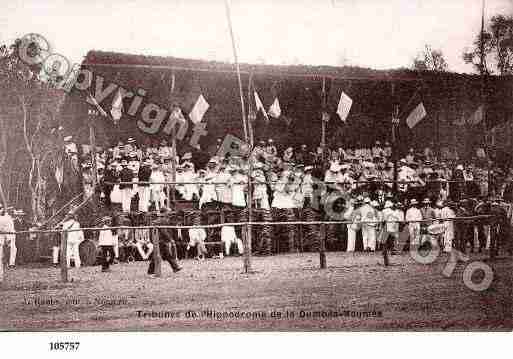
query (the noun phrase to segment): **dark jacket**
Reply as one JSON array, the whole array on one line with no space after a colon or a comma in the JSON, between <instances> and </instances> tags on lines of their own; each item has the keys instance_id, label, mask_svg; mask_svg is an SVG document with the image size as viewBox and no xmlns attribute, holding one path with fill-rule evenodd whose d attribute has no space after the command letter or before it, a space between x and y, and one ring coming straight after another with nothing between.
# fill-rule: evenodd
<instances>
[{"instance_id":1,"label":"dark jacket","mask_svg":"<svg viewBox=\"0 0 513 359\"><path fill-rule=\"evenodd\" d=\"M112 189L113 185L112 183L116 182L118 178L115 170L111 169L107 169L106 168L105 173L103 178L104 188L108 189ZM112 182L110 183L106 183L104 182Z\"/></svg>"},{"instance_id":2,"label":"dark jacket","mask_svg":"<svg viewBox=\"0 0 513 359\"><path fill-rule=\"evenodd\" d=\"M145 166L141 166L139 170L138 177L139 182L149 182L152 171L151 167L147 165L143 165ZM148 186L150 185L146 183L142 183L138 185L141 186Z\"/></svg>"},{"instance_id":3,"label":"dark jacket","mask_svg":"<svg viewBox=\"0 0 513 359\"><path fill-rule=\"evenodd\" d=\"M128 167L124 167L121 171L119 177L121 182L131 182L133 179L133 172ZM133 188L133 185L131 184L120 184L119 189Z\"/></svg>"},{"instance_id":4,"label":"dark jacket","mask_svg":"<svg viewBox=\"0 0 513 359\"><path fill-rule=\"evenodd\" d=\"M173 242L174 243L176 238L175 231L176 230L165 228L160 228L158 229L159 235L159 242L162 243L169 243ZM166 218L157 218L154 222L153 220L153 225L158 226L162 226L169 225L169 220Z\"/></svg>"}]
</instances>

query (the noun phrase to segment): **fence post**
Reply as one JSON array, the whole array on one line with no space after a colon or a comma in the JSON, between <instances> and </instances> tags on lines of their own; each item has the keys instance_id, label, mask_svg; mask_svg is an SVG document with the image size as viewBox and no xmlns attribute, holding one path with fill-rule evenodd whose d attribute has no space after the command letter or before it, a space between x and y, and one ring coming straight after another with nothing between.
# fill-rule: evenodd
<instances>
[{"instance_id":1,"label":"fence post","mask_svg":"<svg viewBox=\"0 0 513 359\"><path fill-rule=\"evenodd\" d=\"M61 233L61 238L60 249L61 251L60 256L61 278L61 279L64 283L68 282L68 276L67 255L67 240L66 231L63 230Z\"/></svg>"},{"instance_id":2,"label":"fence post","mask_svg":"<svg viewBox=\"0 0 513 359\"><path fill-rule=\"evenodd\" d=\"M159 232L157 228L155 228L153 232L153 244L154 248L153 253L153 259L155 266L155 272L154 272L156 277L160 277L162 276L161 263L161 259L159 243Z\"/></svg>"},{"instance_id":3,"label":"fence post","mask_svg":"<svg viewBox=\"0 0 513 359\"><path fill-rule=\"evenodd\" d=\"M4 274L4 244L2 243L0 243L0 286L3 282Z\"/></svg>"},{"instance_id":4,"label":"fence post","mask_svg":"<svg viewBox=\"0 0 513 359\"><path fill-rule=\"evenodd\" d=\"M298 225L299 232L298 230L299 242L299 247L301 254L303 251L303 238L304 236L303 225L301 224ZM299 209L298 211L299 215L299 218L302 222L304 219L304 214L303 209Z\"/></svg>"},{"instance_id":5,"label":"fence post","mask_svg":"<svg viewBox=\"0 0 513 359\"><path fill-rule=\"evenodd\" d=\"M326 246L325 238L326 236L326 225L327 224L323 223L320 226L320 242L319 246L320 264L320 269L326 269L327 265L326 260L326 252L325 254Z\"/></svg>"}]
</instances>

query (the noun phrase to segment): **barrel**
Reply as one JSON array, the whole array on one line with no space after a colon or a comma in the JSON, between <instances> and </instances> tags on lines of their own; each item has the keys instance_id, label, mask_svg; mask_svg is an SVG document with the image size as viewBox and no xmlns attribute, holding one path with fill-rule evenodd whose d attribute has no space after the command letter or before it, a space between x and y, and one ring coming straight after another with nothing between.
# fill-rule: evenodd
<instances>
[{"instance_id":1,"label":"barrel","mask_svg":"<svg viewBox=\"0 0 513 359\"><path fill-rule=\"evenodd\" d=\"M95 265L97 261L98 251L97 246L95 242L89 239L86 239L80 243L79 248L80 260L81 258L82 265L87 266L93 266Z\"/></svg>"}]
</instances>

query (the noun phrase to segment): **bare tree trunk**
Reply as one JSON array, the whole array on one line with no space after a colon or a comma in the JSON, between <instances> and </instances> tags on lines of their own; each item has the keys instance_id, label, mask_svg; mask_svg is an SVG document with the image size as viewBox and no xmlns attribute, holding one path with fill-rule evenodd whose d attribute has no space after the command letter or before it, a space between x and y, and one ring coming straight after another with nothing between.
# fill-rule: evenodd
<instances>
[{"instance_id":1,"label":"bare tree trunk","mask_svg":"<svg viewBox=\"0 0 513 359\"><path fill-rule=\"evenodd\" d=\"M3 169L7 159L7 150L8 152L7 143L7 137L5 129L4 122L3 118L0 118L0 132L1 130L0 139L0 170L2 174L0 177L0 198L5 208L7 206L7 202L3 186L3 173L4 173Z\"/></svg>"}]
</instances>

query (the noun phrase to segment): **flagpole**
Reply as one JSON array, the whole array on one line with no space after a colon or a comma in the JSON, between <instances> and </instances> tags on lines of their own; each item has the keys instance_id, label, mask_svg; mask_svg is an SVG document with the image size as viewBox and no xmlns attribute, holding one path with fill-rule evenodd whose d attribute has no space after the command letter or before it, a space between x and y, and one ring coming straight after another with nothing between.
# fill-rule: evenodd
<instances>
[{"instance_id":1,"label":"flagpole","mask_svg":"<svg viewBox=\"0 0 513 359\"><path fill-rule=\"evenodd\" d=\"M395 84L392 80L391 85L393 106L392 113L392 156L394 165L393 174L393 193L397 193L398 168L397 163L398 165L397 146L397 129L399 122L399 107L395 99Z\"/></svg>"},{"instance_id":2,"label":"flagpole","mask_svg":"<svg viewBox=\"0 0 513 359\"><path fill-rule=\"evenodd\" d=\"M321 122L321 134L322 162L322 166L326 165L325 164L325 160L326 156L325 157L326 141L326 122L323 114L326 110L326 86L325 82L327 78L323 77L322 82L322 95L321 105L322 109Z\"/></svg>"},{"instance_id":3,"label":"flagpole","mask_svg":"<svg viewBox=\"0 0 513 359\"><path fill-rule=\"evenodd\" d=\"M485 19L485 0L482 0L482 15L481 24L480 45L481 85L481 93L482 115L482 121L484 125L484 143L486 154L487 166L488 196L490 195L491 185L491 175L490 162L491 156L490 149L488 145L487 132L488 127L487 124L486 87L486 75L487 71L485 67L484 39Z\"/></svg>"},{"instance_id":4,"label":"flagpole","mask_svg":"<svg viewBox=\"0 0 513 359\"><path fill-rule=\"evenodd\" d=\"M241 110L245 140L246 143L251 140L248 137L248 125L246 117L244 98L241 78L234 35L233 30L229 5L228 0L225 0L225 5L227 18L231 37L234 59L236 67L239 90L241 105ZM251 264L251 242L252 230L250 224L245 227L246 234L244 237L244 253L243 269L245 274L252 273ZM251 142L248 158L249 165L248 176L248 200L246 206L249 221L251 220L252 204L251 182L252 164L249 157L253 149L253 145Z\"/></svg>"},{"instance_id":5,"label":"flagpole","mask_svg":"<svg viewBox=\"0 0 513 359\"><path fill-rule=\"evenodd\" d=\"M243 91L240 70L237 53L235 40L233 30L231 18L231 14L229 5L228 0L225 0L225 6L227 19L230 33L233 51L235 66L236 64L236 70L239 88L240 99L241 103L241 110L243 126L244 134L246 143L248 143L248 135L246 115L245 108Z\"/></svg>"}]
</instances>

